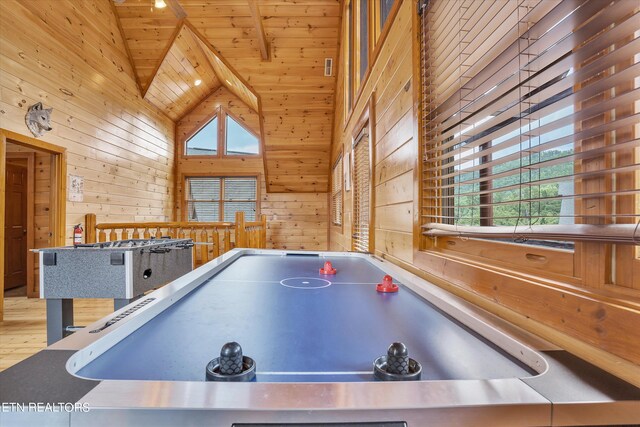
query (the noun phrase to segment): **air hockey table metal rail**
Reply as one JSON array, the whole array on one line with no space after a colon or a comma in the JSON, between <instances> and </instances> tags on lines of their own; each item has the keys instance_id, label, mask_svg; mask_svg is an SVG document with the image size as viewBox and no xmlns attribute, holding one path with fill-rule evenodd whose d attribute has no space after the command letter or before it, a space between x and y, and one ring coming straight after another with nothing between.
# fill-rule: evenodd
<instances>
[{"instance_id":1,"label":"air hockey table metal rail","mask_svg":"<svg viewBox=\"0 0 640 427\"><path fill-rule=\"evenodd\" d=\"M235 249L0 373L1 425L152 425L156 426L189 425L303 425L307 423L378 426L473 425L595 425L640 423L640 389L605 372L390 263L370 255L355 253ZM426 369L420 381L379 382L371 376L373 354L386 350L380 345L397 336L408 342ZM243 383L205 381L205 359L216 357L214 343L237 339L257 362L256 381ZM15 409L31 403L71 403L82 409L69 412ZM374 281L389 273L400 286L398 295L377 294ZM336 276L317 275L325 260L331 260L339 272ZM334 336L339 344L329 345Z\"/></svg>"}]
</instances>

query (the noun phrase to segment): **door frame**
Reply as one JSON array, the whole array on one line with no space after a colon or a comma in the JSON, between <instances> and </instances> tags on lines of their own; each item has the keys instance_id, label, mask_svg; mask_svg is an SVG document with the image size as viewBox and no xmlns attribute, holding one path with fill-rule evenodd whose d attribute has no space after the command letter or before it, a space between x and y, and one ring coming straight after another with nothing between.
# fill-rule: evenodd
<instances>
[{"instance_id":1,"label":"door frame","mask_svg":"<svg viewBox=\"0 0 640 427\"><path fill-rule=\"evenodd\" d=\"M350 151L351 151L350 168L355 174L355 156L354 143L356 139L365 127L368 127L369 145L369 200L369 233L368 252L375 253L375 177L374 173L375 169L375 137L376 137L374 120L375 116L375 92L372 92L370 97L360 117L353 128ZM351 219L351 250L354 246L353 229L355 219ZM352 207L351 206L352 218L355 211L355 197L352 193L351 201ZM352 191L356 191L353 185L353 176L352 179Z\"/></svg>"},{"instance_id":2,"label":"door frame","mask_svg":"<svg viewBox=\"0 0 640 427\"><path fill-rule=\"evenodd\" d=\"M4 177L0 181L0 258L4 259L4 236L5 196L6 152L7 141L25 147L46 152L51 154L51 194L50 227L52 235L52 241L55 246L63 246L65 242L66 212L66 192L67 170L66 148L49 143L2 128L0 128L0 176ZM0 265L0 322L4 319L4 265L3 261Z\"/></svg>"},{"instance_id":3,"label":"door frame","mask_svg":"<svg viewBox=\"0 0 640 427\"><path fill-rule=\"evenodd\" d=\"M35 152L7 152L5 162L11 159L25 159L27 168L27 209L26 213L27 229L26 237L28 250L34 247L35 223L34 219L35 209ZM37 297L38 293L34 286L34 278L35 274L34 261L34 257L28 251L26 262L26 284L28 297Z\"/></svg>"}]
</instances>

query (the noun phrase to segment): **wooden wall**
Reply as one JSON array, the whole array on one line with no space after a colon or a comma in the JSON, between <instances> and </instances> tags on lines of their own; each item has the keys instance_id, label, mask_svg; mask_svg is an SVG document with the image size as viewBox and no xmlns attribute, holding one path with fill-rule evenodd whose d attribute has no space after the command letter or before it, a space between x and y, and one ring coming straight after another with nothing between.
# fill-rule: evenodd
<instances>
[{"instance_id":1,"label":"wooden wall","mask_svg":"<svg viewBox=\"0 0 640 427\"><path fill-rule=\"evenodd\" d=\"M540 280L524 265L507 268L497 262L493 253L504 261L525 254L526 250L519 245L496 252L489 246L478 247L478 242L453 241L469 248L468 253L459 253L454 257L437 248L428 255L419 249L420 233L418 218L419 156L417 115L418 111L416 88L417 70L416 51L412 49L417 21L415 0L404 0L350 117L344 117L344 48L341 54L337 84L332 162L342 153L350 153L354 128L373 97L375 164L373 169L375 244L375 254L397 264L514 322L629 380L633 380L640 363L640 296L615 286L600 290L586 289L571 281ZM343 227L330 226L330 250L349 250L351 246L352 218L352 192L344 192Z\"/></svg>"},{"instance_id":2,"label":"wooden wall","mask_svg":"<svg viewBox=\"0 0 640 427\"><path fill-rule=\"evenodd\" d=\"M23 121L27 107L41 100L47 108L53 107L52 130L42 137L45 141L67 149L67 173L84 177L84 202L67 202L66 235L70 244L73 224L83 223L84 213L95 212L99 221L171 220L173 203L174 126L170 119L140 97L114 15L110 0L90 0L79 2L63 0L24 1L2 0L0 8L0 127L22 134L31 136Z\"/></svg>"},{"instance_id":3,"label":"wooden wall","mask_svg":"<svg viewBox=\"0 0 640 427\"><path fill-rule=\"evenodd\" d=\"M259 181L260 213L267 215L267 248L292 249L326 250L328 243L327 227L328 223L328 206L326 193L267 193L262 156L214 158L184 156L184 142L198 129L210 119L218 107L222 107L231 113L257 134L260 135L259 115L225 87L221 87L206 99L176 124L177 166L176 199L175 206L178 219L185 220L182 211L184 176L209 174L214 175L237 175L258 176Z\"/></svg>"},{"instance_id":4,"label":"wooden wall","mask_svg":"<svg viewBox=\"0 0 640 427\"><path fill-rule=\"evenodd\" d=\"M332 149L332 160L342 152L350 152L354 128L367 107L369 100L373 97L373 117L375 141L373 141L375 165L373 177L375 208L375 239L376 251L392 255L406 262L412 262L414 184L416 177L418 147L413 135L412 63L411 40L412 9L409 1L405 1L398 13L370 74L348 120L344 116L344 69L340 67L338 78L338 91L336 95L334 142ZM351 250L352 200L352 191L344 192L343 227L330 226L330 248L337 250ZM345 63L342 57L340 63Z\"/></svg>"}]
</instances>

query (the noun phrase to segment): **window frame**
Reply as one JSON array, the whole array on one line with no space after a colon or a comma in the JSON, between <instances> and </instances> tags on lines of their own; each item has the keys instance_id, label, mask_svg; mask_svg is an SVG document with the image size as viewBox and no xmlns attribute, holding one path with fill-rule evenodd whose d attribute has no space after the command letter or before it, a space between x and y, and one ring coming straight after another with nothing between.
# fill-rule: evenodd
<instances>
[{"instance_id":1,"label":"window frame","mask_svg":"<svg viewBox=\"0 0 640 427\"><path fill-rule=\"evenodd\" d=\"M235 158L256 158L261 157L262 153L261 140L260 136L252 130L237 116L230 111L222 107L219 108L223 111L224 117L224 124L219 124L222 128L222 135L224 139L223 143L224 147L224 151L222 153L222 157ZM257 139L258 153L254 154L246 154L230 155L226 153L227 147L227 119L229 116L233 120L241 127Z\"/></svg>"},{"instance_id":2,"label":"window frame","mask_svg":"<svg viewBox=\"0 0 640 427\"><path fill-rule=\"evenodd\" d=\"M514 278L528 280L534 277L536 281L555 285L559 283L574 285L584 289L600 289L604 291L633 292L637 289L621 283L619 276L622 268L633 276L632 280L636 280L640 275L640 249L621 245L613 256L607 253L606 243L576 241L573 249L565 249L478 238L439 237L433 238L422 235L422 215L428 215L422 202L424 194L431 193L435 195L440 191L436 188L424 188L423 182L426 176L433 176L433 171L425 164L424 157L425 142L423 133L418 129L423 129L423 117L420 80L414 90L414 103L419 109L415 115L414 124L414 135L418 140L420 153L417 164L418 170L418 198L413 205L418 215L414 222L414 265L425 270L436 268L444 261L468 268L493 269L498 274L507 274ZM417 12L414 16L413 35L413 50L418 59L414 63L414 75L423 78L420 61L421 35L422 28ZM598 273L606 277L604 282L588 279ZM612 266L614 257L616 267L615 274L608 271ZM640 183L640 174L636 174L636 188ZM601 272L595 266L602 261ZM635 156L640 160L640 151L635 151ZM610 276L613 282L608 282L606 276ZM438 208L446 210L446 205Z\"/></svg>"},{"instance_id":3,"label":"window frame","mask_svg":"<svg viewBox=\"0 0 640 427\"><path fill-rule=\"evenodd\" d=\"M362 113L353 129L349 143L351 179L351 220L350 224L351 228L349 238L350 242L349 244L350 250L354 251L354 226L356 222L355 214L356 212L356 166L356 146L363 142L357 140L362 132L367 132L368 155L369 169L368 167L369 183L367 193L369 206L368 241L368 253L375 253L375 215L376 211L375 188L375 163L376 159L374 142L376 137L375 128L375 106L374 97L371 95Z\"/></svg>"},{"instance_id":4,"label":"window frame","mask_svg":"<svg viewBox=\"0 0 640 427\"><path fill-rule=\"evenodd\" d=\"M418 139L419 153L417 164L418 176L418 199L413 206L417 213L414 225L414 262L417 267L430 270L444 258L456 263L463 259L471 265L501 269L516 277L533 277L578 285L582 282L581 273L575 267L580 258L578 246L572 250L541 246L536 246L503 241L473 238L440 237L432 238L422 235L422 216L424 212L423 196L428 192L435 195L443 189L430 188L425 192L424 184L425 176L434 173L425 164L423 151L426 146L423 133L419 129L423 129L421 91L423 74L420 65L421 33L422 29L418 13L414 13L415 25L413 25L413 50L418 59L414 63L414 74L419 80L414 89L414 103L420 108L414 121L414 136ZM440 205L439 209L453 209L453 206ZM485 167L480 170L488 172Z\"/></svg>"},{"instance_id":5,"label":"window frame","mask_svg":"<svg viewBox=\"0 0 640 427\"><path fill-rule=\"evenodd\" d=\"M181 152L183 158L213 158L220 157L220 139L221 135L220 128L220 109L219 107L215 109L214 114L207 118L205 122L187 135L182 145L182 154ZM194 154L187 154L187 145L190 140L201 131L211 123L211 122L218 118L218 124L216 130L217 137L216 146L216 155Z\"/></svg>"},{"instance_id":6,"label":"window frame","mask_svg":"<svg viewBox=\"0 0 640 427\"><path fill-rule=\"evenodd\" d=\"M188 183L189 178L220 178L220 200L218 201L220 205L219 213L219 217L224 215L224 178L254 178L256 181L256 197L255 201L256 205L255 217L256 222L261 214L260 199L261 201L261 187L262 183L260 174L234 173L227 173L219 174L202 172L204 173L182 173L180 179L182 183L183 193L181 196L181 219L185 222L201 223L197 221L189 221L188 204L189 203L188 194L189 190ZM222 220L212 222L226 222Z\"/></svg>"},{"instance_id":7,"label":"window frame","mask_svg":"<svg viewBox=\"0 0 640 427\"><path fill-rule=\"evenodd\" d=\"M363 91L393 23L404 0L395 0L393 6L383 27L379 29L380 15L380 1L360 0L346 0L344 5L343 16L347 16L350 9L351 15L346 20L347 48L343 52L346 65L343 69L345 73L344 84L344 98L345 108L344 129L351 120L354 108L360 100ZM361 1L368 1L368 14L367 18L368 30L367 51L368 65L364 75L360 77L360 7ZM353 41L349 44L349 34L353 34Z\"/></svg>"},{"instance_id":8,"label":"window frame","mask_svg":"<svg viewBox=\"0 0 640 427\"><path fill-rule=\"evenodd\" d=\"M181 145L181 159L218 159L225 158L242 159L261 158L263 154L262 136L251 129L235 114L222 106L217 106L209 117L208 116L203 125L199 126L192 131L185 135L184 141ZM227 116L229 116L244 129L257 138L258 146L258 154L226 155L226 124ZM191 155L187 154L187 144L189 140L215 119L218 118L217 141L217 155Z\"/></svg>"}]
</instances>

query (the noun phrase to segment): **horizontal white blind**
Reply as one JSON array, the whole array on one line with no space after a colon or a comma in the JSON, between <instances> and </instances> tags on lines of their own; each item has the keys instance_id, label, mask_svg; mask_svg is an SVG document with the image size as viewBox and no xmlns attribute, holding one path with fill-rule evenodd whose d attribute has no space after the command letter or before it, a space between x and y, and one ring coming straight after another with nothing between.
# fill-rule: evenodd
<instances>
[{"instance_id":1,"label":"horizontal white blind","mask_svg":"<svg viewBox=\"0 0 640 427\"><path fill-rule=\"evenodd\" d=\"M235 215L237 211L243 211L245 214L245 220L250 221L255 221L256 213L257 181L254 177L244 178L235 178L226 177L224 180L224 221L230 222L235 221Z\"/></svg>"},{"instance_id":2,"label":"horizontal white blind","mask_svg":"<svg viewBox=\"0 0 640 427\"><path fill-rule=\"evenodd\" d=\"M473 2L433 0L422 5L421 28L423 175L422 216L425 234L436 235L448 234L479 235L483 237L508 237L528 226L527 238L551 238L563 240L601 240L610 224L619 226L609 228L611 242L632 243L640 211L639 173L640 169L639 109L640 43L639 20L640 2L622 0L609 2L593 0L567 1L523 1ZM544 226L562 226L562 232L544 233ZM598 227L570 229L575 224L590 224Z\"/></svg>"},{"instance_id":3,"label":"horizontal white blind","mask_svg":"<svg viewBox=\"0 0 640 427\"><path fill-rule=\"evenodd\" d=\"M253 177L189 177L187 181L187 217L189 221L208 222L216 222L221 221L234 222L236 211L245 211L245 220L254 221L256 217L257 199L257 179Z\"/></svg>"},{"instance_id":4,"label":"horizontal white blind","mask_svg":"<svg viewBox=\"0 0 640 427\"><path fill-rule=\"evenodd\" d=\"M332 171L332 189L331 193L332 201L332 223L335 225L342 225L342 186L343 178L342 155L337 159Z\"/></svg>"},{"instance_id":5,"label":"horizontal white blind","mask_svg":"<svg viewBox=\"0 0 640 427\"><path fill-rule=\"evenodd\" d=\"M201 178L189 178L187 181L188 194L187 192L187 209L188 221L207 222L213 222L220 221L220 204L221 178L215 177L203 177Z\"/></svg>"},{"instance_id":6,"label":"horizontal white blind","mask_svg":"<svg viewBox=\"0 0 640 427\"><path fill-rule=\"evenodd\" d=\"M354 164L353 179L353 227L352 244L353 250L361 252L369 252L370 198L370 165L369 138L366 126L354 142L353 153Z\"/></svg>"}]
</instances>

